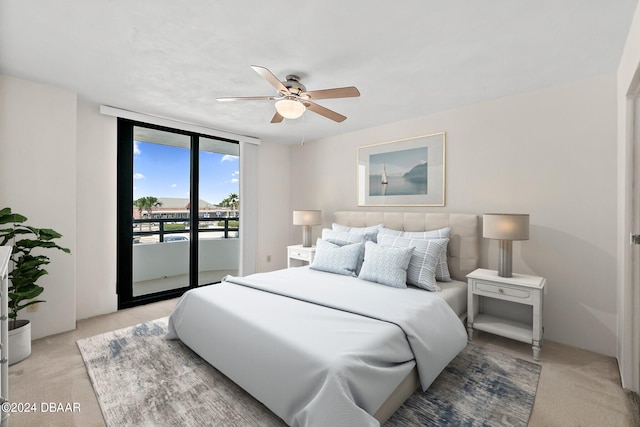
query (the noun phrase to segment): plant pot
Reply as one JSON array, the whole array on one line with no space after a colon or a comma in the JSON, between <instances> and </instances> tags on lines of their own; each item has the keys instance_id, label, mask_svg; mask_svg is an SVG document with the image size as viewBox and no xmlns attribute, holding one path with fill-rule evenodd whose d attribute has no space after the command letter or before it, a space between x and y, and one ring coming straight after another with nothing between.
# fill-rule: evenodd
<instances>
[{"instance_id":1,"label":"plant pot","mask_svg":"<svg viewBox=\"0 0 640 427\"><path fill-rule=\"evenodd\" d=\"M31 353L31 325L29 320L18 320L16 328L12 328L13 320L9 320L9 341L8 346L9 358L8 356L10 366L27 358Z\"/></svg>"}]
</instances>

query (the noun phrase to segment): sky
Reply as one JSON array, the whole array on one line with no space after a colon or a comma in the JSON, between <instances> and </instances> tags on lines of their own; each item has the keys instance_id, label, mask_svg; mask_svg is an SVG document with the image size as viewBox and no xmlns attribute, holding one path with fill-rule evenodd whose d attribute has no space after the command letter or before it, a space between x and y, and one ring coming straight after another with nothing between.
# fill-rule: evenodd
<instances>
[{"instance_id":1,"label":"sky","mask_svg":"<svg viewBox=\"0 0 640 427\"><path fill-rule=\"evenodd\" d=\"M369 159L370 163L369 173L375 175L379 175L385 166L387 175L402 175L410 170L419 164L427 163L428 159L428 147L420 147L418 148L397 151L393 151L377 154L372 154Z\"/></svg>"},{"instance_id":2,"label":"sky","mask_svg":"<svg viewBox=\"0 0 640 427\"><path fill-rule=\"evenodd\" d=\"M135 141L134 146L134 200L144 196L188 198L190 193L189 184L190 168L189 149L185 148ZM230 155L200 151L200 194L199 198L213 204L218 204L232 193L239 194L239 157Z\"/></svg>"}]
</instances>

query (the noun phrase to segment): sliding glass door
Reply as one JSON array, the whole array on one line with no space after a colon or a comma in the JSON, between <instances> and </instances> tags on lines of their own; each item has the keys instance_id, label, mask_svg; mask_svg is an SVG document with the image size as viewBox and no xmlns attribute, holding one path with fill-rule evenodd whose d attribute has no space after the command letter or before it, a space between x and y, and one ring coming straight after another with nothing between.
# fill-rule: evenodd
<instances>
[{"instance_id":1,"label":"sliding glass door","mask_svg":"<svg viewBox=\"0 0 640 427\"><path fill-rule=\"evenodd\" d=\"M238 225L239 181L239 155L238 144L231 141L119 119L118 182L118 292L119 309L179 295L189 288L219 282L226 274L237 274L239 261Z\"/></svg>"},{"instance_id":2,"label":"sliding glass door","mask_svg":"<svg viewBox=\"0 0 640 427\"><path fill-rule=\"evenodd\" d=\"M199 140L199 180L200 206L198 218L198 270L197 281L198 285L220 282L225 275L238 275L240 249L239 240L239 145L210 138L202 137ZM213 200L217 201L216 205L212 206L206 200Z\"/></svg>"},{"instance_id":3,"label":"sliding glass door","mask_svg":"<svg viewBox=\"0 0 640 427\"><path fill-rule=\"evenodd\" d=\"M162 291L189 287L189 212L187 208L190 198L190 150L191 140L189 136L134 125L133 165L134 169L133 180L132 227L134 232L132 242L132 293L134 297L156 293Z\"/></svg>"}]
</instances>

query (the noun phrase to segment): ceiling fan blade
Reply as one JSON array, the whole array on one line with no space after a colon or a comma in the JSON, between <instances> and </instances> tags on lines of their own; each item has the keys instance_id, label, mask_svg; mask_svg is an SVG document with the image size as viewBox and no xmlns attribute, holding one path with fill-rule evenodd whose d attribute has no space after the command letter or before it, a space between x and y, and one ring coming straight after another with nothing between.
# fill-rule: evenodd
<instances>
[{"instance_id":1,"label":"ceiling fan blade","mask_svg":"<svg viewBox=\"0 0 640 427\"><path fill-rule=\"evenodd\" d=\"M280 92L284 94L289 94L289 91L282 83L271 71L264 67L253 65L250 67L266 80Z\"/></svg>"},{"instance_id":2,"label":"ceiling fan blade","mask_svg":"<svg viewBox=\"0 0 640 427\"><path fill-rule=\"evenodd\" d=\"M225 102L228 101L234 101L255 100L271 100L280 99L279 97L273 96L254 96L250 97L220 97L216 98L216 100Z\"/></svg>"},{"instance_id":3,"label":"ceiling fan blade","mask_svg":"<svg viewBox=\"0 0 640 427\"><path fill-rule=\"evenodd\" d=\"M273 117L271 121L271 123L280 123L283 121L284 117L281 115L276 111L276 112Z\"/></svg>"},{"instance_id":4,"label":"ceiling fan blade","mask_svg":"<svg viewBox=\"0 0 640 427\"><path fill-rule=\"evenodd\" d=\"M311 110L311 111L321 115L337 122L343 122L347 117L340 114L334 111L308 100L303 102L307 109Z\"/></svg>"},{"instance_id":5,"label":"ceiling fan blade","mask_svg":"<svg viewBox=\"0 0 640 427\"><path fill-rule=\"evenodd\" d=\"M301 93L300 96L307 99L314 100L322 99L339 98L356 97L360 96L360 93L356 87L352 86L346 87L329 89L321 90L309 91Z\"/></svg>"}]
</instances>

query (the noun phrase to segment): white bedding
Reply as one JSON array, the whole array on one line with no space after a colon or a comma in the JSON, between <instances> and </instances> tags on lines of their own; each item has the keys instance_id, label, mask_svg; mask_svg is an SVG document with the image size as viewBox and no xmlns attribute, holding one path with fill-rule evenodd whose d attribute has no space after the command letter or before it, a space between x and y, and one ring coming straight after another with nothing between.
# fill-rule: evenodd
<instances>
[{"instance_id":1,"label":"white bedding","mask_svg":"<svg viewBox=\"0 0 640 427\"><path fill-rule=\"evenodd\" d=\"M422 388L426 389L446 366L466 345L466 333L458 317L443 299L427 291L416 289L398 289L363 281L356 278L315 271L302 267L252 275L245 278L230 278L221 284L195 289L184 294L170 318L168 338L178 338L202 357L264 404L288 424L294 426L378 426L378 422L372 415L417 363Z\"/></svg>"}]
</instances>

